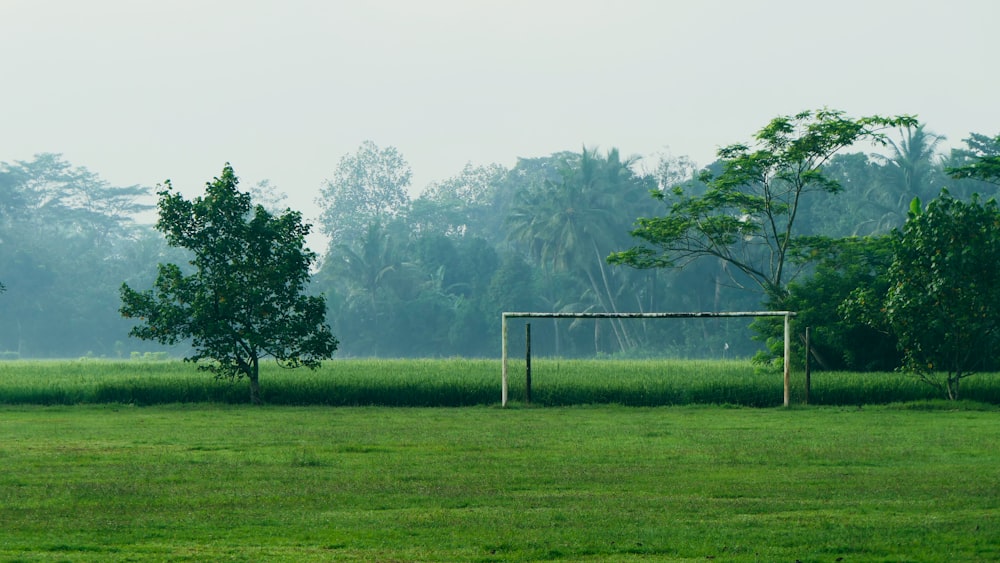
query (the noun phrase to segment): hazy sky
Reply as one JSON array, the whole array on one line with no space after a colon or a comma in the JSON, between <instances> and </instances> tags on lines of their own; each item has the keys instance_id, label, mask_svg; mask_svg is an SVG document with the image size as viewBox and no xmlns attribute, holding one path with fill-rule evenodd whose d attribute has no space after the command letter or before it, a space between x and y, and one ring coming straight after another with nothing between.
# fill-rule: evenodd
<instances>
[{"instance_id":1,"label":"hazy sky","mask_svg":"<svg viewBox=\"0 0 1000 563\"><path fill-rule=\"evenodd\" d=\"M745 141L774 116L827 106L854 114L913 113L956 146L971 132L1000 134L999 3L995 0L850 0L815 2L803 0L515 0L493 1L459 0L169 0L0 0L0 161L25 160L40 152L60 152L73 164L88 167L115 185L154 185L170 177L183 192L194 195L230 160L245 186L267 179L290 196L290 204L315 218L314 200L324 179L332 177L339 159L367 140L397 147L414 168L414 191L458 173L466 162L513 166L518 156L533 157L582 147L619 148L622 153L654 156L664 151L708 164L718 146Z\"/></svg>"}]
</instances>

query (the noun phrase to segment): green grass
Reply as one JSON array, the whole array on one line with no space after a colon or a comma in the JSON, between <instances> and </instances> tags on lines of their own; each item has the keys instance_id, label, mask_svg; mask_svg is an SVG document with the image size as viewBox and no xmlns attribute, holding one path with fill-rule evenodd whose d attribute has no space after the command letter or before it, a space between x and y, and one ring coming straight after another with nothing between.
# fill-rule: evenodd
<instances>
[{"instance_id":1,"label":"green grass","mask_svg":"<svg viewBox=\"0 0 1000 563\"><path fill-rule=\"evenodd\" d=\"M363 561L520 561L524 560L661 561L994 561L1000 559L1000 422L995 406L925 402L887 407L764 409L705 407L633 408L622 407L409 409L193 405L154 406L6 406L0 408L0 558L7 561Z\"/></svg>"},{"instance_id":2,"label":"green grass","mask_svg":"<svg viewBox=\"0 0 1000 563\"><path fill-rule=\"evenodd\" d=\"M639 360L574 360L536 359L533 363L533 404L548 406L591 404L616 404L632 406L653 406L695 404L726 404L759 407L779 406L783 399L782 375L775 372L761 372L745 361ZM271 405L390 406L450 406L492 405L500 402L500 361L492 360L443 359L439 360L339 360L326 362L320 370L285 370L273 364L263 364L261 378L263 400ZM0 404L67 405L113 403L143 405L208 402L219 403L246 403L249 397L246 382L217 381L191 364L174 361L160 362L83 360L75 361L0 361ZM811 404L840 405L879 404L940 398L943 393L904 374L817 372L812 376ZM1000 405L1000 374L981 374L963 381L962 394L968 400ZM525 402L523 361L510 364L510 401ZM804 395L804 375L793 372L792 402L801 403Z\"/></svg>"}]
</instances>

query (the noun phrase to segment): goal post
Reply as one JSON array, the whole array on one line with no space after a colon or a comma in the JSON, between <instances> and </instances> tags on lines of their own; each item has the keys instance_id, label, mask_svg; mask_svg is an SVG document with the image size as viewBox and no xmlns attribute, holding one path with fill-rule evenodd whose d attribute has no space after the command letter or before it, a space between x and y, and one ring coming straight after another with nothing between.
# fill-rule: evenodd
<instances>
[{"instance_id":1,"label":"goal post","mask_svg":"<svg viewBox=\"0 0 1000 563\"><path fill-rule=\"evenodd\" d=\"M508 401L508 318L541 318L558 319L562 318L583 319L638 318L709 318L732 317L784 317L784 343L783 376L784 391L783 404L787 407L790 402L790 359L791 351L790 328L790 319L797 313L789 311L748 311L744 312L670 312L648 313L565 313L543 312L503 312L501 318L502 346L502 393L501 400L502 406L506 406Z\"/></svg>"}]
</instances>

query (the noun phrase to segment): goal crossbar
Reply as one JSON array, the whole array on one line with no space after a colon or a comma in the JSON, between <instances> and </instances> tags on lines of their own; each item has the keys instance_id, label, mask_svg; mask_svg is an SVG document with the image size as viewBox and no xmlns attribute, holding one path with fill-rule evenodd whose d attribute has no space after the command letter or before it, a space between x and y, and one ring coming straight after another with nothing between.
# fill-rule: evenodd
<instances>
[{"instance_id":1,"label":"goal crossbar","mask_svg":"<svg viewBox=\"0 0 1000 563\"><path fill-rule=\"evenodd\" d=\"M618 313L596 312L592 313L540 312L503 312L501 316L502 330L502 406L506 406L508 399L508 318L543 318L558 319L563 318L586 319L619 318L708 318L731 317L784 317L784 352L783 365L784 397L783 404L787 407L790 401L790 319L797 313L789 311L745 311L741 312L664 312L642 313Z\"/></svg>"}]
</instances>

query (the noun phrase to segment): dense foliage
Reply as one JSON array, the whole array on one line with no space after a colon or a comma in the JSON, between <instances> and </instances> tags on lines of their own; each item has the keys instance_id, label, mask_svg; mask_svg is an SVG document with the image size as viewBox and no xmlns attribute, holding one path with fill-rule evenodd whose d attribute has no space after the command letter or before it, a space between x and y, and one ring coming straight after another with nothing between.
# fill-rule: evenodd
<instances>
[{"instance_id":1,"label":"dense foliage","mask_svg":"<svg viewBox=\"0 0 1000 563\"><path fill-rule=\"evenodd\" d=\"M0 164L0 278L7 289L0 300L0 357L76 357L90 354L115 357L124 355L128 350L147 351L153 346L126 344L129 324L118 315L117 288L123 280L147 284L155 274L156 263L175 255L150 227L136 223L138 218L152 206L146 202L149 188L112 186L85 168L72 166L56 154L40 154L32 160Z\"/></svg>"},{"instance_id":2,"label":"dense foliage","mask_svg":"<svg viewBox=\"0 0 1000 563\"><path fill-rule=\"evenodd\" d=\"M888 263L884 252L869 245L904 224L911 199L932 200L944 186L958 199L996 192L988 176L957 171L980 170L1000 144L993 137L974 133L964 141L968 148L940 155L942 138L921 125L894 130L903 121L863 121L827 110L776 119L746 145L729 145L720 159L701 169L683 157L662 156L654 163L591 147L520 160L510 165L468 165L451 177L410 192L411 169L400 150L367 142L331 166L330 179L318 190L319 230L331 237L311 272L310 294L324 296L332 332L342 337L338 354L350 357L497 357L501 311L730 311L778 307L799 310L794 343L799 346L806 326L811 326L817 367L884 370L899 360L893 339L838 311L844 294L864 284L882 284ZM160 263L183 264L191 258L144 222L154 197L149 187L112 187L88 170L74 167L53 155L40 155L33 161L0 164L0 280L7 289L0 297L0 358L119 356L164 349L154 342L127 338L130 324L118 315L118 286L151 287ZM642 357L665 355L704 358L750 357L762 348L745 321L563 321L535 322L532 327L533 349L538 355ZM664 217L677 202L690 212L717 204L712 221L700 222L743 247L739 256L754 260L740 265L720 255L684 264L683 268L634 269L606 263L605 256L633 245L637 217ZM265 180L250 190L272 215L281 215L283 194ZM877 153L833 151L853 136L872 134L886 143ZM190 340L167 349L172 356L188 353ZM766 323L756 323L762 338L773 336Z\"/></svg>"},{"instance_id":3,"label":"dense foliage","mask_svg":"<svg viewBox=\"0 0 1000 563\"><path fill-rule=\"evenodd\" d=\"M260 205L253 207L250 194L239 191L235 172L228 164L219 177L207 185L205 196L189 201L173 190L169 182L160 193L158 230L164 233L169 244L190 251L193 272L187 276L176 264L161 264L153 290L135 291L126 283L121 286L122 316L140 321L129 333L139 338L171 345L190 338L194 351L190 361L212 360L204 367L222 378L249 378L251 402L259 403L259 361L270 356L286 367L318 367L321 359L329 359L339 344L325 323L326 306L323 297L304 295L314 254L303 246L310 227L302 222L300 213L289 210L275 217Z\"/></svg>"},{"instance_id":4,"label":"dense foliage","mask_svg":"<svg viewBox=\"0 0 1000 563\"><path fill-rule=\"evenodd\" d=\"M787 296L782 300L783 307L798 313L793 321L799 336L792 341L794 362L801 367L806 362L804 327L811 327L809 338L811 366L823 370L888 371L900 366L901 359L895 335L866 324L844 306L854 292L861 290L882 295L888 290L887 270L893 259L890 237L885 235L813 241L808 258L813 267L812 275L789 284ZM754 327L767 341L769 349L756 356L760 361L779 361L783 356L783 323L766 318L755 321Z\"/></svg>"},{"instance_id":5,"label":"dense foliage","mask_svg":"<svg viewBox=\"0 0 1000 563\"><path fill-rule=\"evenodd\" d=\"M952 177L960 179L969 178L996 185L1000 185L1000 134L993 138L980 134L972 134L966 141L969 150L957 151L947 171Z\"/></svg>"},{"instance_id":6,"label":"dense foliage","mask_svg":"<svg viewBox=\"0 0 1000 563\"><path fill-rule=\"evenodd\" d=\"M916 199L908 221L893 237L893 260L887 271L887 291L868 287L854 289L852 309L870 326L887 331L898 339L906 368L928 382L942 387L950 399L959 399L959 383L964 378L995 365L994 357L1000 343L1000 209L994 199L983 202L974 195L969 202L957 200L945 192L922 209Z\"/></svg>"}]
</instances>

